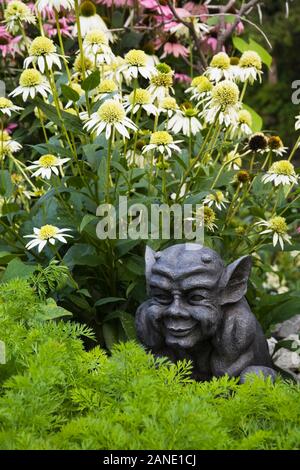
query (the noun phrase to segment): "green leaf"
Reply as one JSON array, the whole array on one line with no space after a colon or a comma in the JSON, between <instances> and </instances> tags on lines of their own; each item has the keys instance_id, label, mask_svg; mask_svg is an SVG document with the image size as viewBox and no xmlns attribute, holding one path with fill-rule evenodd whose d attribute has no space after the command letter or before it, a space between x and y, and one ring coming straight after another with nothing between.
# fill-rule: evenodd
<instances>
[{"instance_id":1,"label":"green leaf","mask_svg":"<svg viewBox=\"0 0 300 470\"><path fill-rule=\"evenodd\" d=\"M1 251L0 254L0 265L4 265L6 264L17 256L16 254L5 251Z\"/></svg>"},{"instance_id":2,"label":"green leaf","mask_svg":"<svg viewBox=\"0 0 300 470\"><path fill-rule=\"evenodd\" d=\"M234 36L232 39L233 44L235 48L239 51L243 53L244 52L250 49L249 46L249 45L246 41L241 38L237 36Z\"/></svg>"},{"instance_id":3,"label":"green leaf","mask_svg":"<svg viewBox=\"0 0 300 470\"><path fill-rule=\"evenodd\" d=\"M244 109L248 111L251 115L252 119L252 128L253 132L260 132L263 126L263 120L252 108L245 104L243 104Z\"/></svg>"},{"instance_id":4,"label":"green leaf","mask_svg":"<svg viewBox=\"0 0 300 470\"><path fill-rule=\"evenodd\" d=\"M206 22L209 26L214 26L218 24L219 24L220 18L218 16L214 16L209 18L208 18Z\"/></svg>"},{"instance_id":5,"label":"green leaf","mask_svg":"<svg viewBox=\"0 0 300 470\"><path fill-rule=\"evenodd\" d=\"M96 71L92 72L82 83L81 85L82 89L88 92L94 89L99 85L100 81L100 73L97 69Z\"/></svg>"},{"instance_id":6,"label":"green leaf","mask_svg":"<svg viewBox=\"0 0 300 470\"><path fill-rule=\"evenodd\" d=\"M209 26L215 26L219 24L220 22L220 16L215 15L207 19L206 22ZM237 16L228 14L223 17L224 18L224 22L227 23L233 24L235 21Z\"/></svg>"},{"instance_id":7,"label":"green leaf","mask_svg":"<svg viewBox=\"0 0 300 470\"><path fill-rule=\"evenodd\" d=\"M122 312L120 316L120 320L128 340L134 340L136 339L136 335L135 322L134 317L128 313L124 312Z\"/></svg>"},{"instance_id":8,"label":"green leaf","mask_svg":"<svg viewBox=\"0 0 300 470\"><path fill-rule=\"evenodd\" d=\"M21 214L20 206L18 204L14 203L4 203L2 207L2 216L10 214L10 215L15 214Z\"/></svg>"},{"instance_id":9,"label":"green leaf","mask_svg":"<svg viewBox=\"0 0 300 470\"><path fill-rule=\"evenodd\" d=\"M233 24L236 20L236 16L235 15L231 15L227 14L225 17L225 23Z\"/></svg>"},{"instance_id":10,"label":"green leaf","mask_svg":"<svg viewBox=\"0 0 300 470\"><path fill-rule=\"evenodd\" d=\"M67 266L72 267L75 265L92 266L96 266L100 264L97 256L95 248L87 244L78 244L74 245L69 249L64 257L64 262Z\"/></svg>"},{"instance_id":11,"label":"green leaf","mask_svg":"<svg viewBox=\"0 0 300 470\"><path fill-rule=\"evenodd\" d=\"M49 299L46 304L41 306L40 309L40 314L38 315L41 320L52 320L63 317L68 316L72 316L72 313L61 307L56 305L55 301L53 299Z\"/></svg>"},{"instance_id":12,"label":"green leaf","mask_svg":"<svg viewBox=\"0 0 300 470\"><path fill-rule=\"evenodd\" d=\"M79 229L80 234L88 224L93 221L98 220L98 218L94 215L90 214L86 214L83 218L82 220Z\"/></svg>"},{"instance_id":13,"label":"green leaf","mask_svg":"<svg viewBox=\"0 0 300 470\"><path fill-rule=\"evenodd\" d=\"M114 303L127 300L125 298L115 297L105 297L107 298L99 299L99 300L95 302L94 306L101 306L110 303Z\"/></svg>"},{"instance_id":14,"label":"green leaf","mask_svg":"<svg viewBox=\"0 0 300 470\"><path fill-rule=\"evenodd\" d=\"M8 170L0 170L0 194L5 197L9 197L12 195L13 187L10 174L9 174Z\"/></svg>"},{"instance_id":15,"label":"green leaf","mask_svg":"<svg viewBox=\"0 0 300 470\"><path fill-rule=\"evenodd\" d=\"M76 91L69 86L62 84L61 87L62 93L65 98L71 101L76 102L79 100L80 96Z\"/></svg>"},{"instance_id":16,"label":"green leaf","mask_svg":"<svg viewBox=\"0 0 300 470\"><path fill-rule=\"evenodd\" d=\"M28 146L33 148L39 153L42 155L46 153L51 153L55 155L56 154L67 157L72 157L72 153L70 150L58 145L53 145L49 143L45 144L29 145Z\"/></svg>"},{"instance_id":17,"label":"green leaf","mask_svg":"<svg viewBox=\"0 0 300 470\"><path fill-rule=\"evenodd\" d=\"M276 324L284 321L289 319L295 315L299 313L300 307L300 297L292 297L286 302L280 305L274 306L268 315L264 319L264 324L268 326Z\"/></svg>"},{"instance_id":18,"label":"green leaf","mask_svg":"<svg viewBox=\"0 0 300 470\"><path fill-rule=\"evenodd\" d=\"M37 97L34 102L38 108L42 110L49 120L54 122L58 127L62 128L63 123L66 128L70 131L77 133L83 134L82 124L79 118L64 111L59 111L61 112L62 122L57 113L55 106L45 103L41 98Z\"/></svg>"},{"instance_id":19,"label":"green leaf","mask_svg":"<svg viewBox=\"0 0 300 470\"><path fill-rule=\"evenodd\" d=\"M92 312L92 308L86 299L86 298L78 296L78 292L77 290L76 294L69 294L67 298L69 300L83 311L86 313L88 313Z\"/></svg>"},{"instance_id":20,"label":"green leaf","mask_svg":"<svg viewBox=\"0 0 300 470\"><path fill-rule=\"evenodd\" d=\"M1 280L2 282L6 282L12 279L19 278L28 279L33 273L36 269L36 266L31 265L27 265L20 260L19 258L14 258L13 260L9 262L7 267Z\"/></svg>"},{"instance_id":21,"label":"green leaf","mask_svg":"<svg viewBox=\"0 0 300 470\"><path fill-rule=\"evenodd\" d=\"M268 52L268 51L255 41L251 38L250 37L249 45L250 47L249 48L254 51L258 53L261 58L262 62L267 65L268 68L270 68L272 64L272 57Z\"/></svg>"},{"instance_id":22,"label":"green leaf","mask_svg":"<svg viewBox=\"0 0 300 470\"><path fill-rule=\"evenodd\" d=\"M109 350L111 350L114 344L118 342L118 328L113 324L107 322L103 324L103 334L105 342L106 345Z\"/></svg>"},{"instance_id":23,"label":"green leaf","mask_svg":"<svg viewBox=\"0 0 300 470\"><path fill-rule=\"evenodd\" d=\"M129 239L125 240L117 240L116 243L115 247L117 252L118 257L120 258L126 254L136 246L141 243L141 240L134 240Z\"/></svg>"}]
</instances>

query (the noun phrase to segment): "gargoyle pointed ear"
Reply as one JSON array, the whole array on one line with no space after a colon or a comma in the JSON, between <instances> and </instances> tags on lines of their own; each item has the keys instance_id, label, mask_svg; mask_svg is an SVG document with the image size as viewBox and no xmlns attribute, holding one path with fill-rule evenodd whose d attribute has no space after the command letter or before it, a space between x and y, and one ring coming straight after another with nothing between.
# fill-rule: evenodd
<instances>
[{"instance_id":1,"label":"gargoyle pointed ear","mask_svg":"<svg viewBox=\"0 0 300 470\"><path fill-rule=\"evenodd\" d=\"M156 261L155 256L157 253L148 246L146 246L145 257L145 273L146 279L147 291L149 291L149 284L152 268L155 262Z\"/></svg>"},{"instance_id":2,"label":"gargoyle pointed ear","mask_svg":"<svg viewBox=\"0 0 300 470\"><path fill-rule=\"evenodd\" d=\"M221 291L220 293L221 297L221 305L238 302L247 292L247 285L251 270L252 262L251 256L244 256L235 261L226 267L222 276L219 284Z\"/></svg>"}]
</instances>

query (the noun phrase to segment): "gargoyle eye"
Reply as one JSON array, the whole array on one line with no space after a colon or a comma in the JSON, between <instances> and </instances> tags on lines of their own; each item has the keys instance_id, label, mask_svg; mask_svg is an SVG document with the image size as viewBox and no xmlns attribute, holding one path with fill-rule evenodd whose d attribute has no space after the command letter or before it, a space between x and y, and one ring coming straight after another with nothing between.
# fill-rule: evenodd
<instances>
[{"instance_id":1,"label":"gargoyle eye","mask_svg":"<svg viewBox=\"0 0 300 470\"><path fill-rule=\"evenodd\" d=\"M154 293L154 299L159 303L163 305L168 305L172 303L172 297L170 295L162 293Z\"/></svg>"},{"instance_id":2,"label":"gargoyle eye","mask_svg":"<svg viewBox=\"0 0 300 470\"><path fill-rule=\"evenodd\" d=\"M189 303L194 304L200 303L204 298L204 297L198 294L191 294L188 298Z\"/></svg>"},{"instance_id":3,"label":"gargoyle eye","mask_svg":"<svg viewBox=\"0 0 300 470\"><path fill-rule=\"evenodd\" d=\"M159 289L155 289L153 290L152 291L152 296L157 303L164 305L168 305L172 303L172 295L167 292L163 291Z\"/></svg>"}]
</instances>

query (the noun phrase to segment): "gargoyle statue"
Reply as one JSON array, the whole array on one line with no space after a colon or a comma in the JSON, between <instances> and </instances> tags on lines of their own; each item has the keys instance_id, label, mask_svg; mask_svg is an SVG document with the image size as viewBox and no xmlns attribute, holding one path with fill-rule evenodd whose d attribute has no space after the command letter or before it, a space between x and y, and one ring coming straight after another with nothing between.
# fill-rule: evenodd
<instances>
[{"instance_id":1,"label":"gargoyle statue","mask_svg":"<svg viewBox=\"0 0 300 470\"><path fill-rule=\"evenodd\" d=\"M197 380L207 380L227 374L231 376L240 376L240 382L244 382L248 372L270 376L274 381L276 374L268 350L268 346L261 327L252 312L245 298L251 267L251 256L242 257L227 266L216 252L199 244L187 243L174 245L160 252L156 252L147 246L145 256L147 289L150 298L138 308L136 316L137 333L141 342L157 356L166 356L173 362L182 359L190 359L193 363L193 377Z\"/></svg>"}]
</instances>

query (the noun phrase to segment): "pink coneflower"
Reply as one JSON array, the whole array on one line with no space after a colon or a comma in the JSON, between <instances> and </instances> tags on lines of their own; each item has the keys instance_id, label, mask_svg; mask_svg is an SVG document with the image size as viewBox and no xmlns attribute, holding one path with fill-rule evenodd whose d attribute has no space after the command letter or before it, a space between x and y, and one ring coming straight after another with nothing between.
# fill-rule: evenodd
<instances>
[{"instance_id":1,"label":"pink coneflower","mask_svg":"<svg viewBox=\"0 0 300 470\"><path fill-rule=\"evenodd\" d=\"M145 8L150 9L157 9L158 5L158 4L157 0L140 0L140 4Z\"/></svg>"},{"instance_id":2,"label":"pink coneflower","mask_svg":"<svg viewBox=\"0 0 300 470\"><path fill-rule=\"evenodd\" d=\"M244 31L244 26L242 22L240 21L239 21L235 29L235 33L239 35L243 33ZM230 29L232 25L228 23L226 23L225 27L227 30L231 30Z\"/></svg>"},{"instance_id":3,"label":"pink coneflower","mask_svg":"<svg viewBox=\"0 0 300 470\"><path fill-rule=\"evenodd\" d=\"M202 43L202 47L204 54L214 55L216 53L217 49L217 40L215 37L211 37L207 36L205 38L204 36ZM222 52L225 52L225 48L223 45L222 50Z\"/></svg>"},{"instance_id":4,"label":"pink coneflower","mask_svg":"<svg viewBox=\"0 0 300 470\"><path fill-rule=\"evenodd\" d=\"M175 73L174 76L174 80L180 83L189 84L191 83L191 79L188 75L180 73Z\"/></svg>"},{"instance_id":5,"label":"pink coneflower","mask_svg":"<svg viewBox=\"0 0 300 470\"><path fill-rule=\"evenodd\" d=\"M239 35L243 33L245 28L244 27L243 23L240 20L236 27L235 32Z\"/></svg>"},{"instance_id":6,"label":"pink coneflower","mask_svg":"<svg viewBox=\"0 0 300 470\"><path fill-rule=\"evenodd\" d=\"M189 11L192 15L197 16L199 17L200 21L204 22L207 21L209 11L206 5L202 5L196 4L193 2L191 1L184 4L184 8Z\"/></svg>"},{"instance_id":7,"label":"pink coneflower","mask_svg":"<svg viewBox=\"0 0 300 470\"><path fill-rule=\"evenodd\" d=\"M0 26L0 50L3 57L10 56L15 57L16 54L21 54L19 47L19 41L20 43L21 36L14 37L6 30L5 26Z\"/></svg>"},{"instance_id":8,"label":"pink coneflower","mask_svg":"<svg viewBox=\"0 0 300 470\"><path fill-rule=\"evenodd\" d=\"M95 3L106 5L108 7L113 7L111 6L118 7L130 7L134 5L134 0L96 0ZM141 1L140 3L142 3Z\"/></svg>"},{"instance_id":9,"label":"pink coneflower","mask_svg":"<svg viewBox=\"0 0 300 470\"><path fill-rule=\"evenodd\" d=\"M210 48L213 53L215 53L217 49L218 42L217 39L213 37L209 37L208 39L207 37L206 43L209 48Z\"/></svg>"},{"instance_id":10,"label":"pink coneflower","mask_svg":"<svg viewBox=\"0 0 300 470\"><path fill-rule=\"evenodd\" d=\"M156 10L158 14L154 17L158 22L163 24L163 30L165 31L169 31L173 28L178 25L178 23L174 17L173 13L168 6L165 6L159 5ZM189 12L184 8L175 8L177 15L181 18L186 18L191 16L190 12Z\"/></svg>"},{"instance_id":11,"label":"pink coneflower","mask_svg":"<svg viewBox=\"0 0 300 470\"><path fill-rule=\"evenodd\" d=\"M5 129L3 130L5 131L9 134L10 134L19 126L15 123L9 123Z\"/></svg>"},{"instance_id":12,"label":"pink coneflower","mask_svg":"<svg viewBox=\"0 0 300 470\"><path fill-rule=\"evenodd\" d=\"M189 54L189 49L184 46L184 45L177 43L170 42L166 42L163 47L163 51L164 51L161 57L161 58L165 58L168 55L172 55L177 58L180 57L187 57Z\"/></svg>"},{"instance_id":13,"label":"pink coneflower","mask_svg":"<svg viewBox=\"0 0 300 470\"><path fill-rule=\"evenodd\" d=\"M59 19L60 28L62 36L72 38L72 31L74 26L75 18L73 17L69 17L67 18L63 17ZM44 24L44 29L48 37L53 37L57 35L57 29L55 20Z\"/></svg>"}]
</instances>

